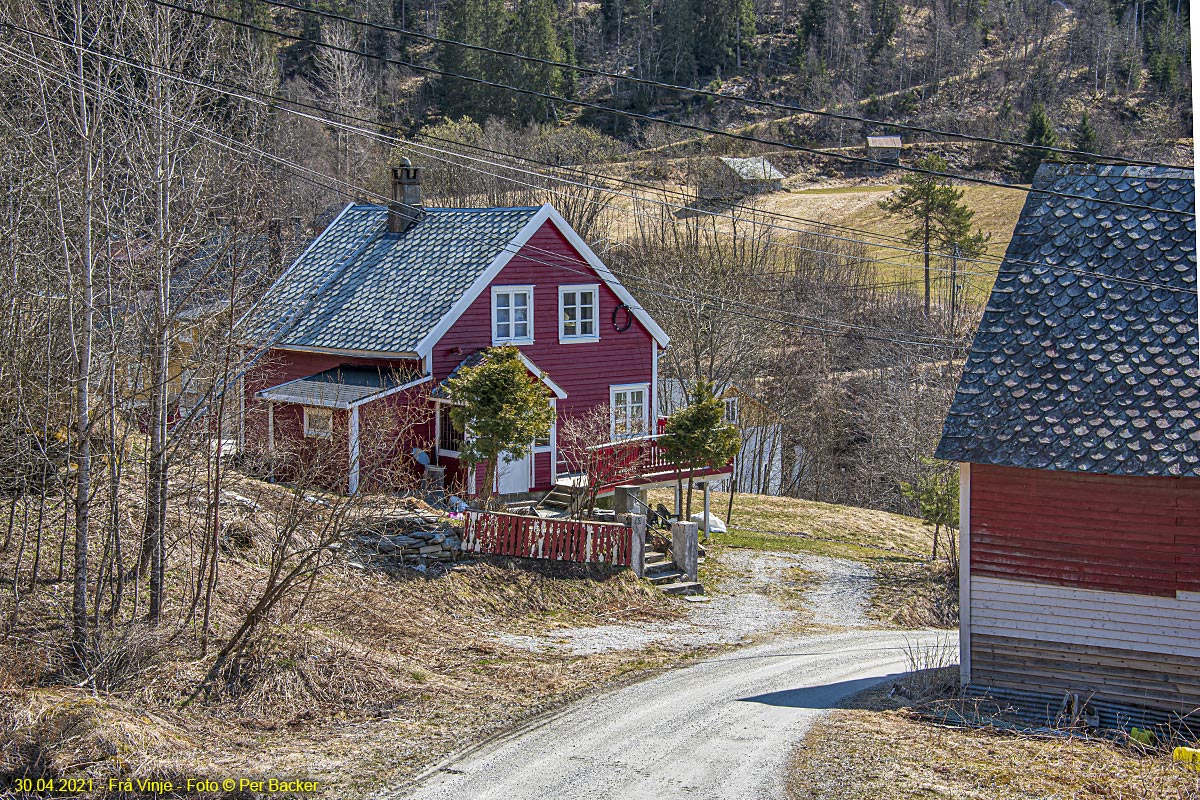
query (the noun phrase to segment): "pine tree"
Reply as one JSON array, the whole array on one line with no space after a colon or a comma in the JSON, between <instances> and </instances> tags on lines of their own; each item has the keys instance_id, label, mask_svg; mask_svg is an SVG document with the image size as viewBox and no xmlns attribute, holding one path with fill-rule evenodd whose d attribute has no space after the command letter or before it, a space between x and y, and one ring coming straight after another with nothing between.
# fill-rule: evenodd
<instances>
[{"instance_id":1,"label":"pine tree","mask_svg":"<svg viewBox=\"0 0 1200 800\"><path fill-rule=\"evenodd\" d=\"M659 50L658 78L673 83L690 83L696 79L697 71L695 52L697 33L697 22L693 0L665 0L662 12L661 44Z\"/></svg>"},{"instance_id":2,"label":"pine tree","mask_svg":"<svg viewBox=\"0 0 1200 800\"><path fill-rule=\"evenodd\" d=\"M1057 155L1041 148L1054 148L1057 143L1057 135L1042 103L1036 103L1030 110L1024 135L1024 141L1034 146L1020 151L1014 161L1014 168L1023 182L1031 182L1041 162L1057 160Z\"/></svg>"},{"instance_id":3,"label":"pine tree","mask_svg":"<svg viewBox=\"0 0 1200 800\"><path fill-rule=\"evenodd\" d=\"M901 181L901 188L878 205L886 212L908 217L914 224L906 232L906 239L915 246L921 248L924 256L925 314L930 315L931 299L931 255L935 247L955 254L957 258L974 258L986 252L987 236L979 229L971 230L974 211L961 202L964 195L963 190L954 188L947 179L938 175L922 173L908 173ZM948 168L947 162L939 156L930 155L917 162L917 167L936 173L945 173ZM952 287L956 276L951 275Z\"/></svg>"},{"instance_id":4,"label":"pine tree","mask_svg":"<svg viewBox=\"0 0 1200 800\"><path fill-rule=\"evenodd\" d=\"M1097 133L1090 123L1089 117L1085 111L1079 124L1073 131L1072 146L1079 154L1074 157L1078 160L1087 163L1093 163L1096 158L1086 153L1095 153L1097 149Z\"/></svg>"},{"instance_id":5,"label":"pine tree","mask_svg":"<svg viewBox=\"0 0 1200 800\"><path fill-rule=\"evenodd\" d=\"M752 0L696 0L697 35L695 41L695 58L699 72L705 76L734 69L740 68L749 54L749 42L755 34L756 24Z\"/></svg>"}]
</instances>

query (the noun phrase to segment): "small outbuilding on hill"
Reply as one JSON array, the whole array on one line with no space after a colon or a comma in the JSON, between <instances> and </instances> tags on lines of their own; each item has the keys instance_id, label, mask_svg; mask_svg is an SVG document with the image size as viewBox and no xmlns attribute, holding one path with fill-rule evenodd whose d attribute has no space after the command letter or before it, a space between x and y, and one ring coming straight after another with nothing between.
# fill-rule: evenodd
<instances>
[{"instance_id":1,"label":"small outbuilding on hill","mask_svg":"<svg viewBox=\"0 0 1200 800\"><path fill-rule=\"evenodd\" d=\"M712 200L733 199L752 194L782 191L784 174L764 157L737 158L733 157L719 157L705 162L697 177L698 197L702 200Z\"/></svg>"}]
</instances>

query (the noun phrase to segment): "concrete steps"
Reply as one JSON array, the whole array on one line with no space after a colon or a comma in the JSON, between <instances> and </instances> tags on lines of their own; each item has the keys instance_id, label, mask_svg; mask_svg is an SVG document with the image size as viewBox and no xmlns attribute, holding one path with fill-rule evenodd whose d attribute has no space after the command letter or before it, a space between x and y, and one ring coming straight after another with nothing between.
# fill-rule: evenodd
<instances>
[{"instance_id":1,"label":"concrete steps","mask_svg":"<svg viewBox=\"0 0 1200 800\"><path fill-rule=\"evenodd\" d=\"M685 576L672 561L667 554L657 551L646 551L645 556L645 565L643 575L645 579L665 593L671 595L701 595L705 592L701 583L697 582L682 580Z\"/></svg>"}]
</instances>

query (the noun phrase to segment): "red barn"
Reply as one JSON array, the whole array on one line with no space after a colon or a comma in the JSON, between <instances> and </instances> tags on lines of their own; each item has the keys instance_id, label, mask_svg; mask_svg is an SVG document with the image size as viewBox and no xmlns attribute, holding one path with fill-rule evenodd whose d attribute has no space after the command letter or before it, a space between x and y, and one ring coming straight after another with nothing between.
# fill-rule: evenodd
<instances>
[{"instance_id":1,"label":"red barn","mask_svg":"<svg viewBox=\"0 0 1200 800\"><path fill-rule=\"evenodd\" d=\"M457 459L462 435L449 424L448 399L438 389L457 368L478 359L483 348L504 344L518 346L531 372L541 378L560 419L600 405L611 405L613 439L646 436L653 432L658 358L670 339L553 206L479 209L421 207L419 169L407 165L394 169L392 205L349 204L267 291L248 319L249 343L262 355L246 378L248 411L267 406L247 428L248 447L336 452L331 482L353 492L397 463L412 465L413 447L431 452L458 489L476 489ZM498 489L503 494L522 494L550 488L562 471L554 429L547 440L535 443L529 458L501 465ZM379 434L384 420L405 409L428 409L428 421L393 438Z\"/></svg>"},{"instance_id":2,"label":"red barn","mask_svg":"<svg viewBox=\"0 0 1200 800\"><path fill-rule=\"evenodd\" d=\"M1195 195L1193 170L1140 167L1045 165L1039 170L1008 249L963 372L936 455L961 463L961 668L963 682L1035 712L1055 714L1061 705L1090 708L1085 718L1113 727L1159 723L1200 710L1200 364L1198 360Z\"/></svg>"}]
</instances>

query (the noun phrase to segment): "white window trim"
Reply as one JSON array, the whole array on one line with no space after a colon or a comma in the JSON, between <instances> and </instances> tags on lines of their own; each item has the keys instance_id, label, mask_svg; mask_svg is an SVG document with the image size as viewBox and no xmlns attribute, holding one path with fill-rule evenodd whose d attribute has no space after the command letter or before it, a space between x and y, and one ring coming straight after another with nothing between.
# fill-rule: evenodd
<instances>
[{"instance_id":1,"label":"white window trim","mask_svg":"<svg viewBox=\"0 0 1200 800\"><path fill-rule=\"evenodd\" d=\"M650 414L649 404L650 400L650 383L633 383L627 384L610 385L610 438L615 441L619 438L616 429L616 396L618 392L638 390L643 390L643 421L642 432L638 434L625 434L620 438L636 438L650 434L649 418Z\"/></svg>"},{"instance_id":2,"label":"white window trim","mask_svg":"<svg viewBox=\"0 0 1200 800\"><path fill-rule=\"evenodd\" d=\"M534 285L505 285L501 286L492 286L491 291L491 336L493 345L530 345L534 343ZM528 327L529 335L525 337L517 337L501 338L496 336L497 324L496 314L497 308L496 299L498 294L518 293L526 292L528 296Z\"/></svg>"},{"instance_id":3,"label":"white window trim","mask_svg":"<svg viewBox=\"0 0 1200 800\"><path fill-rule=\"evenodd\" d=\"M740 406L737 395L729 397L723 398L724 422L736 425L740 425ZM732 409L732 414L729 413Z\"/></svg>"},{"instance_id":4,"label":"white window trim","mask_svg":"<svg viewBox=\"0 0 1200 800\"><path fill-rule=\"evenodd\" d=\"M560 344L593 343L600 340L599 310L600 304L600 284L581 284L579 285L560 285L558 289L558 331ZM569 291L578 292L591 290L593 298L593 333L588 335L565 335L564 305L563 294Z\"/></svg>"},{"instance_id":5,"label":"white window trim","mask_svg":"<svg viewBox=\"0 0 1200 800\"><path fill-rule=\"evenodd\" d=\"M552 453L556 450L557 420L557 398L550 398L549 403L551 408L554 413L554 419L550 427L548 435L548 444L544 445L537 445L535 442L531 449L533 453Z\"/></svg>"},{"instance_id":6,"label":"white window trim","mask_svg":"<svg viewBox=\"0 0 1200 800\"><path fill-rule=\"evenodd\" d=\"M303 416L304 438L323 438L328 439L332 438L333 420L333 410L328 408L303 406ZM326 412L329 416L329 431L324 431L316 430L310 426L309 416L312 411Z\"/></svg>"}]
</instances>

